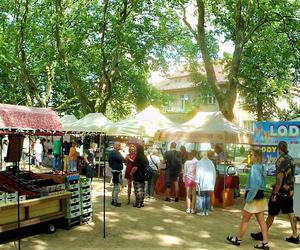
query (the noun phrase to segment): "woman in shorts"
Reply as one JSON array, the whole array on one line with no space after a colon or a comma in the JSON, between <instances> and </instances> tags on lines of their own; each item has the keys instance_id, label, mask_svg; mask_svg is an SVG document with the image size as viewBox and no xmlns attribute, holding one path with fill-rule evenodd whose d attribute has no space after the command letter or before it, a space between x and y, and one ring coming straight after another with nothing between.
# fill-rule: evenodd
<instances>
[{"instance_id":1,"label":"woman in shorts","mask_svg":"<svg viewBox=\"0 0 300 250\"><path fill-rule=\"evenodd\" d=\"M195 180L196 176L196 172L198 161L196 157L197 153L197 151L193 150L189 155L189 160L186 161L184 165L184 169L183 180L185 184L186 190L186 201L187 207L186 212L189 213L195 213L196 197L196 184Z\"/></svg>"}]
</instances>

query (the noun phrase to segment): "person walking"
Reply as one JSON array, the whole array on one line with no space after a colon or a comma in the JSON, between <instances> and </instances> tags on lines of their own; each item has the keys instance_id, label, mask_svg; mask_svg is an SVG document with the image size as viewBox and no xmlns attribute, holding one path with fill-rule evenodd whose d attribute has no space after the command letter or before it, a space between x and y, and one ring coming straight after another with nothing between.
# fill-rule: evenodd
<instances>
[{"instance_id":1,"label":"person walking","mask_svg":"<svg viewBox=\"0 0 300 250\"><path fill-rule=\"evenodd\" d=\"M272 226L274 219L279 213L280 211L284 214L287 214L290 221L292 231L292 235L286 239L286 241L295 244L299 244L299 236L297 232L297 219L293 210L294 204L293 196L294 196L295 169L293 159L288 153L288 144L284 141L280 141L277 147L278 152L279 156L275 163L276 169L276 184L274 185L273 192L269 200L268 207L268 216L266 220L266 224L268 229ZM251 237L256 240L261 240L263 236L263 231L258 233L251 233Z\"/></svg>"},{"instance_id":2,"label":"person walking","mask_svg":"<svg viewBox=\"0 0 300 250\"><path fill-rule=\"evenodd\" d=\"M197 154L197 150L192 150L189 155L188 158L190 158L190 160L186 160L184 166L183 180L185 184L186 190L186 201L187 207L186 212L189 213L195 213L196 197L196 172L198 163L198 159L196 158Z\"/></svg>"},{"instance_id":3,"label":"person walking","mask_svg":"<svg viewBox=\"0 0 300 250\"><path fill-rule=\"evenodd\" d=\"M159 175L160 166L160 162L159 153L157 149L153 149L147 157L151 170L151 174L150 178L146 183L146 197L150 199L154 199L154 194L156 185Z\"/></svg>"},{"instance_id":4,"label":"person walking","mask_svg":"<svg viewBox=\"0 0 300 250\"><path fill-rule=\"evenodd\" d=\"M136 201L134 205L133 206L137 208L139 208L144 207L145 187L145 175L146 169L149 164L148 160L145 154L144 153L144 148L141 144L136 147L136 157L133 163L133 167L131 173L131 174L133 181L134 186L134 190Z\"/></svg>"},{"instance_id":5,"label":"person walking","mask_svg":"<svg viewBox=\"0 0 300 250\"><path fill-rule=\"evenodd\" d=\"M112 170L113 180L112 178L113 183L112 198L111 205L118 207L121 207L118 196L120 192L120 183L122 176L121 176L123 168L123 164L125 161L124 157L121 155L120 151L121 147L121 143L117 141L114 144L114 150L111 151L108 158L109 165Z\"/></svg>"},{"instance_id":6,"label":"person walking","mask_svg":"<svg viewBox=\"0 0 300 250\"><path fill-rule=\"evenodd\" d=\"M198 209L203 210L197 214L202 215L203 215L207 216L210 209L210 193L215 190L214 189L216 180L216 172L215 167L212 161L208 159L207 152L203 152L202 157L202 158L198 163L196 173L196 180L198 192L198 199L200 202L200 208Z\"/></svg>"},{"instance_id":7,"label":"person walking","mask_svg":"<svg viewBox=\"0 0 300 250\"><path fill-rule=\"evenodd\" d=\"M181 165L182 161L180 155L180 154L176 149L177 144L173 141L170 146L170 150L166 152L164 156L164 160L166 164L166 173L165 177L166 177L165 181L166 189L166 196L165 201L171 202L169 201L171 201L170 197L172 184L174 184L175 188L175 202L179 202L179 185L178 183L179 179L179 175L181 171L182 163Z\"/></svg>"},{"instance_id":8,"label":"person walking","mask_svg":"<svg viewBox=\"0 0 300 250\"><path fill-rule=\"evenodd\" d=\"M254 214L259 225L261 229L263 237L261 245L254 246L254 248L267 250L269 249L268 240L268 231L266 223L264 219L264 212L267 208L267 201L264 195L266 184L265 177L266 179L266 172L263 164L262 163L262 149L253 149L251 155L251 159L253 163L247 182L245 190L246 192L245 197L246 203L244 207L243 215L239 231L238 236L228 236L227 239L231 244L239 246L248 227L249 222L253 214Z\"/></svg>"}]
</instances>

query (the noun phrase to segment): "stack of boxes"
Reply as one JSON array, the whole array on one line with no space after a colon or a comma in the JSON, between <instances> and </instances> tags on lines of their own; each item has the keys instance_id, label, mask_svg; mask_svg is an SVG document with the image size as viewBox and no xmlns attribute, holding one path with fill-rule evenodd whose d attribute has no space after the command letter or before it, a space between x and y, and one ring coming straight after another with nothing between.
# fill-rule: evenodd
<instances>
[{"instance_id":1,"label":"stack of boxes","mask_svg":"<svg viewBox=\"0 0 300 250\"><path fill-rule=\"evenodd\" d=\"M67 217L69 226L80 223L89 219L92 212L92 203L91 184L89 179L80 179L79 175L70 175L66 177L66 189L70 192L72 192L72 195L67 205Z\"/></svg>"},{"instance_id":2,"label":"stack of boxes","mask_svg":"<svg viewBox=\"0 0 300 250\"><path fill-rule=\"evenodd\" d=\"M0 206L1 204L12 203L17 203L18 201L18 192L16 191L17 192L12 192L8 193L6 192L0 191ZM21 195L20 194L19 199L20 202L26 200L26 195Z\"/></svg>"},{"instance_id":3,"label":"stack of boxes","mask_svg":"<svg viewBox=\"0 0 300 250\"><path fill-rule=\"evenodd\" d=\"M85 179L81 178L80 181L81 202L82 216L86 218L87 217L92 213L92 201L91 188L91 184L90 179Z\"/></svg>"},{"instance_id":4,"label":"stack of boxes","mask_svg":"<svg viewBox=\"0 0 300 250\"><path fill-rule=\"evenodd\" d=\"M80 185L79 181L80 179L79 175L70 175L66 177L66 189L71 192L72 192L72 195L70 199L67 204L67 214L66 218L68 219L68 225L71 226L74 224L77 224L81 222L81 206L80 189Z\"/></svg>"},{"instance_id":5,"label":"stack of boxes","mask_svg":"<svg viewBox=\"0 0 300 250\"><path fill-rule=\"evenodd\" d=\"M0 191L0 205L5 203L6 201L6 193L2 191Z\"/></svg>"}]
</instances>

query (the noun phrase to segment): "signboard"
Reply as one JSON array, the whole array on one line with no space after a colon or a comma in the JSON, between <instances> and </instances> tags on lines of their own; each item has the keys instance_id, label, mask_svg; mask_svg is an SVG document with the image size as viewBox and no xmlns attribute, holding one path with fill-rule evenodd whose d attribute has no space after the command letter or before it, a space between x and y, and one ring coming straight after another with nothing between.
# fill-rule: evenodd
<instances>
[{"instance_id":1,"label":"signboard","mask_svg":"<svg viewBox=\"0 0 300 250\"><path fill-rule=\"evenodd\" d=\"M288 145L289 154L295 159L300 159L300 121L295 121L283 122L277 121L279 122L256 122L255 127L253 138L253 144L259 146L265 146L268 148L265 148L266 152L272 150L268 147L277 146L280 141L287 141ZM271 160L275 157L275 153L268 152L266 155L264 152L264 159L267 160L267 159Z\"/></svg>"},{"instance_id":2,"label":"signboard","mask_svg":"<svg viewBox=\"0 0 300 250\"><path fill-rule=\"evenodd\" d=\"M263 163L267 164L268 165L275 165L276 160L278 156L277 151L277 146L273 145L262 145L260 147L263 153Z\"/></svg>"},{"instance_id":3,"label":"signboard","mask_svg":"<svg viewBox=\"0 0 300 250\"><path fill-rule=\"evenodd\" d=\"M289 144L300 144L300 122L294 121L295 122L292 121L288 122L257 122L255 125L254 136L254 140L253 140L255 145L276 145L281 141L285 141Z\"/></svg>"}]
</instances>

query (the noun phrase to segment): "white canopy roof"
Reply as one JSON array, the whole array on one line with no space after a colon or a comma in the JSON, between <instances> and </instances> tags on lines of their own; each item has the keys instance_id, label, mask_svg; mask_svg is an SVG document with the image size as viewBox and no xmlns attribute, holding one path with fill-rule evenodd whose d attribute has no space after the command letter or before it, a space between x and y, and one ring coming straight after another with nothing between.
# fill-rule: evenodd
<instances>
[{"instance_id":1,"label":"white canopy roof","mask_svg":"<svg viewBox=\"0 0 300 250\"><path fill-rule=\"evenodd\" d=\"M108 135L131 136L154 137L155 133L158 129L162 129L170 127L175 126L173 122L160 113L160 111L152 106L150 106L132 117L108 126L106 126L105 131Z\"/></svg>"},{"instance_id":2,"label":"white canopy roof","mask_svg":"<svg viewBox=\"0 0 300 250\"><path fill-rule=\"evenodd\" d=\"M179 141L198 142L210 142L214 143L218 142L231 143L250 143L252 136L251 132L248 131L229 121L223 116L221 112L199 112L192 119L185 123L179 126L166 129L162 129L157 132L156 137L157 140Z\"/></svg>"},{"instance_id":3,"label":"white canopy roof","mask_svg":"<svg viewBox=\"0 0 300 250\"><path fill-rule=\"evenodd\" d=\"M300 117L296 117L298 118L295 118L289 121L300 121Z\"/></svg>"},{"instance_id":4,"label":"white canopy roof","mask_svg":"<svg viewBox=\"0 0 300 250\"><path fill-rule=\"evenodd\" d=\"M78 119L73 115L64 115L64 116L60 118L60 119L62 126L62 130L64 131L68 130L68 128L70 125L71 124L77 121Z\"/></svg>"},{"instance_id":5,"label":"white canopy roof","mask_svg":"<svg viewBox=\"0 0 300 250\"><path fill-rule=\"evenodd\" d=\"M72 123L65 127L65 131L84 132L103 132L103 129L106 125L111 124L111 121L107 118L101 113L89 113L84 117L79 120Z\"/></svg>"}]
</instances>

